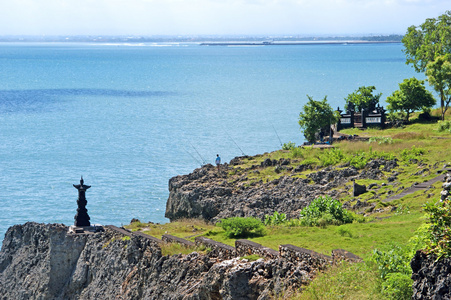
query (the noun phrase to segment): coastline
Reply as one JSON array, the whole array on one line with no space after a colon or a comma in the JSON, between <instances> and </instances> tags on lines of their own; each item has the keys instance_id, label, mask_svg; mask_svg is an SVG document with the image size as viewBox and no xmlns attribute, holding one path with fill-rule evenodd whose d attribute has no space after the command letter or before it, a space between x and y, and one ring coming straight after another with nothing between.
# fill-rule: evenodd
<instances>
[{"instance_id":1,"label":"coastline","mask_svg":"<svg viewBox=\"0 0 451 300\"><path fill-rule=\"evenodd\" d=\"M201 46L275 46L298 45L345 45L368 44L399 44L402 42L394 41L370 41L353 40L349 41L295 41L291 42L281 41L275 41L267 42L263 41L259 42L232 42L234 41L228 42L205 42L198 44Z\"/></svg>"}]
</instances>

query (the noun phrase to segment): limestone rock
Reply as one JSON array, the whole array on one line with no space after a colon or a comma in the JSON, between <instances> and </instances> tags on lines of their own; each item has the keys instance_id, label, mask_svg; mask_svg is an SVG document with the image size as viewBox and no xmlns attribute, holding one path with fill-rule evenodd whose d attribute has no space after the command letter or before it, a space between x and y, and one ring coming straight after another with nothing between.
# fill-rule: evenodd
<instances>
[{"instance_id":1,"label":"limestone rock","mask_svg":"<svg viewBox=\"0 0 451 300\"><path fill-rule=\"evenodd\" d=\"M298 270L298 266L278 258L251 262L235 258L230 260L213 259L195 252L185 255L162 256L161 251L150 239L134 235L129 239L107 227L104 233L86 234L69 234L66 226L59 224L47 224L27 223L12 227L7 231L0 254L0 295L2 300L39 299L65 300L80 299L200 299L210 300L217 299L268 299L274 292L279 293L285 289L298 289L310 279L309 274Z\"/></svg>"}]
</instances>

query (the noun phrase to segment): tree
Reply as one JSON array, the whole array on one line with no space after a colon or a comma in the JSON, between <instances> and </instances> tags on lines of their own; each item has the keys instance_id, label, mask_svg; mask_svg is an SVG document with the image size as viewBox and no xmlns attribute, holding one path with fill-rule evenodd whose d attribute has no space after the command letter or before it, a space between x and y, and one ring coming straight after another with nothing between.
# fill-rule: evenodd
<instances>
[{"instance_id":1,"label":"tree","mask_svg":"<svg viewBox=\"0 0 451 300\"><path fill-rule=\"evenodd\" d=\"M307 95L308 101L303 107L303 111L299 115L299 124L304 135L308 142L313 143L316 141L315 134L323 128L337 122L339 117L338 112L334 112L330 106L327 101L327 97L326 95L322 101L315 101L311 96Z\"/></svg>"},{"instance_id":2,"label":"tree","mask_svg":"<svg viewBox=\"0 0 451 300\"><path fill-rule=\"evenodd\" d=\"M409 27L407 33L402 40L404 47L403 51L406 55L406 64L412 64L417 72L424 72L428 69L436 69L430 73L437 72L442 73L439 67L443 65L439 63L434 66L430 65L435 61L446 54L451 54L451 11L448 11L436 19L432 18L428 19L418 27L412 26ZM442 121L444 119L444 115L451 99L443 97L449 93L449 84L446 91L447 84L440 83L440 76L437 76L436 82L432 84L435 90L440 94L441 100ZM427 78L431 80L429 77L433 78L434 74Z\"/></svg>"},{"instance_id":3,"label":"tree","mask_svg":"<svg viewBox=\"0 0 451 300\"><path fill-rule=\"evenodd\" d=\"M423 80L419 80L414 77L405 80L399 84L399 90L395 91L391 96L387 97L386 102L389 103L388 109L391 111L404 111L406 114L406 121L408 121L410 113L425 108L431 108L436 102L432 94L425 88Z\"/></svg>"},{"instance_id":4,"label":"tree","mask_svg":"<svg viewBox=\"0 0 451 300\"><path fill-rule=\"evenodd\" d=\"M345 99L346 102L345 107L346 110L350 109L354 109L356 111L360 111L363 109L374 110L379 102L379 100L382 94L380 93L373 96L373 90L376 90L375 86L361 86L354 92L348 95Z\"/></svg>"},{"instance_id":5,"label":"tree","mask_svg":"<svg viewBox=\"0 0 451 300\"><path fill-rule=\"evenodd\" d=\"M445 54L447 55L438 56L434 61L427 64L426 70L426 74L429 83L440 96L441 114L441 119L444 120L445 114L448 108L451 101L451 54Z\"/></svg>"}]
</instances>

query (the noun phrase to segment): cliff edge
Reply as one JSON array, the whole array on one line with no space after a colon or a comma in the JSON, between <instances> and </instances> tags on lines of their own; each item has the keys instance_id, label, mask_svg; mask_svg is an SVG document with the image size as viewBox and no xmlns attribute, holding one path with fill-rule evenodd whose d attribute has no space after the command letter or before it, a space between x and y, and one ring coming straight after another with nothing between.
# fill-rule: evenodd
<instances>
[{"instance_id":1,"label":"cliff edge","mask_svg":"<svg viewBox=\"0 0 451 300\"><path fill-rule=\"evenodd\" d=\"M284 213L290 218L299 218L299 212L318 196L325 195L335 197L342 193L349 193L347 182L357 179L381 179L386 177L380 170L388 172L398 166L397 160L374 159L369 162L362 171L346 164L335 167L329 167L317 169L310 165L302 165L298 160L282 159L276 160L266 159L261 161L261 154L253 157L236 157L228 164L221 165L220 173L213 165L209 164L197 169L187 175L175 176L169 180L169 195L166 207L165 217L173 221L185 218L196 218L214 222L222 218L235 217L253 217L264 219L265 215L271 215L275 212ZM270 178L264 174L273 174ZM261 179L266 177L265 182Z\"/></svg>"},{"instance_id":2,"label":"cliff edge","mask_svg":"<svg viewBox=\"0 0 451 300\"><path fill-rule=\"evenodd\" d=\"M272 293L277 293L286 288L298 288L310 279L308 272L302 271L298 265L282 259L259 260L251 262L237 258L227 260L201 255L196 252L186 255L163 256L158 245L150 239L132 234L128 236L107 227L105 232L90 234L70 234L66 226L59 224L47 224L27 223L23 225L15 225L7 231L0 254L0 300L39 299L204 299L268 299Z\"/></svg>"}]
</instances>

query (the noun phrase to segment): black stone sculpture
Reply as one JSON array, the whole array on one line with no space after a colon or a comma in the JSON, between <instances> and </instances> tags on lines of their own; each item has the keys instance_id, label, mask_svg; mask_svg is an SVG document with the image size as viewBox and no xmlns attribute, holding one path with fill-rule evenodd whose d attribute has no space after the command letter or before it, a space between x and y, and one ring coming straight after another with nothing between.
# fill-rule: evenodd
<instances>
[{"instance_id":1,"label":"black stone sculpture","mask_svg":"<svg viewBox=\"0 0 451 300\"><path fill-rule=\"evenodd\" d=\"M79 227L84 226L90 226L90 218L87 212L86 205L87 205L87 201L85 195L86 190L90 188L92 186L84 185L84 181L82 176L79 185L73 185L78 191L78 197L77 204L78 206L77 213L74 218L75 220L74 225Z\"/></svg>"}]
</instances>

